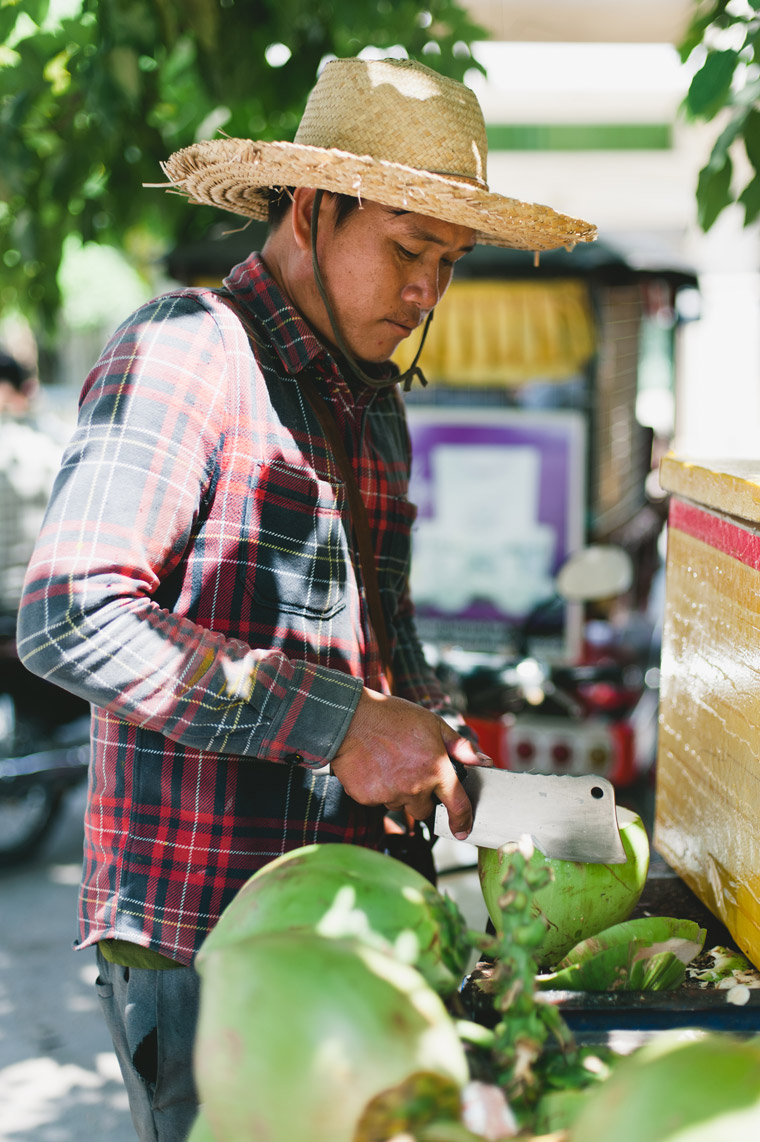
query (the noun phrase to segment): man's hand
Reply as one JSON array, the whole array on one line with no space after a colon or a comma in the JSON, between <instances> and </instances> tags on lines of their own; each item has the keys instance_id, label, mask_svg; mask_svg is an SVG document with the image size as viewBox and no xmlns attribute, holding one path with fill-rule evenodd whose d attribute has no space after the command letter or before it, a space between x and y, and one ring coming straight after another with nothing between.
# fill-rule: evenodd
<instances>
[{"instance_id":1,"label":"man's hand","mask_svg":"<svg viewBox=\"0 0 760 1142\"><path fill-rule=\"evenodd\" d=\"M451 763L452 758L466 765L490 764L490 759L476 752L472 744L452 730L441 717L418 705L400 698L387 696L365 688L347 733L332 763L332 770L353 800L365 805L383 805L390 809L405 810L415 819L424 820L433 812L434 796L446 807L452 832L458 839L465 839L472 826L471 805Z\"/></svg>"}]
</instances>

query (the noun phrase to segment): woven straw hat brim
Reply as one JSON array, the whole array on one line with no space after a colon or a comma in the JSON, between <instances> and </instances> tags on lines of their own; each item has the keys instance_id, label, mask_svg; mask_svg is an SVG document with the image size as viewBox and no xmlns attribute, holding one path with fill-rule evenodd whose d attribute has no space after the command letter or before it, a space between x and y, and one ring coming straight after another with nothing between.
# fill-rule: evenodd
<instances>
[{"instance_id":1,"label":"woven straw hat brim","mask_svg":"<svg viewBox=\"0 0 760 1142\"><path fill-rule=\"evenodd\" d=\"M360 156L339 150L294 143L225 138L200 142L174 153L163 166L171 188L196 202L211 205L242 216L265 221L267 214L267 190L278 187L308 187L350 195L474 229L478 243L542 252L596 239L596 227L582 220L565 216L546 206L521 202L495 193L471 183L368 156Z\"/></svg>"}]
</instances>

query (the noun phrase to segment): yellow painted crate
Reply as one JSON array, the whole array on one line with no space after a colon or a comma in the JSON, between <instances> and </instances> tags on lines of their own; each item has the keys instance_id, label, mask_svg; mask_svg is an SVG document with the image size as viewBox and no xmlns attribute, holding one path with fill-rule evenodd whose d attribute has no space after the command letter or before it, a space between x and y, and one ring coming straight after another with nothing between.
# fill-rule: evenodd
<instances>
[{"instance_id":1,"label":"yellow painted crate","mask_svg":"<svg viewBox=\"0 0 760 1142\"><path fill-rule=\"evenodd\" d=\"M672 494L669 512L654 845L656 849L729 930L738 946L760 967L760 461L701 462L669 456L661 464L660 483Z\"/></svg>"}]
</instances>

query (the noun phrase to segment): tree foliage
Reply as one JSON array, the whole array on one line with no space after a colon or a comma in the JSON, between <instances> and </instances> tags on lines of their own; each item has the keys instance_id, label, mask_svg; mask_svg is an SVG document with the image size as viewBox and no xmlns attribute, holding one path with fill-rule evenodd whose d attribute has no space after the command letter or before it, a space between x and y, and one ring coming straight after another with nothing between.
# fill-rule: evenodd
<instances>
[{"instance_id":1,"label":"tree foliage","mask_svg":"<svg viewBox=\"0 0 760 1142\"><path fill-rule=\"evenodd\" d=\"M699 173L697 192L698 219L703 230L707 231L726 207L737 201L744 207L744 225L754 223L760 213L760 0L711 0L696 6L695 14L680 49L681 60L698 59L699 65L692 78L685 102L686 111L693 119L707 121L719 118L722 127L706 164ZM735 186L731 148L738 143L743 145L753 171L750 181L740 190Z\"/></svg>"},{"instance_id":2,"label":"tree foliage","mask_svg":"<svg viewBox=\"0 0 760 1142\"><path fill-rule=\"evenodd\" d=\"M176 149L218 132L258 138L291 139L324 57L358 55L366 46L388 51L398 44L411 56L459 79L475 64L468 45L486 35L455 0L303 0L0 0L0 298L2 308L17 307L40 329L53 330L60 303L57 275L66 236L119 245L139 264L141 251L202 235L216 215L207 207L190 208L175 196L141 186L162 181L160 162Z\"/></svg>"}]
</instances>

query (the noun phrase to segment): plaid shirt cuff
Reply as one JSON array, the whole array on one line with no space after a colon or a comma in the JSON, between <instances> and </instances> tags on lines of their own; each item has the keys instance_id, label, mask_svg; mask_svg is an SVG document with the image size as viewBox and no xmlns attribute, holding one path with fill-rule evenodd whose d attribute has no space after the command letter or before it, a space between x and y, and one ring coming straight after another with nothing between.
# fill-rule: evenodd
<instances>
[{"instance_id":1,"label":"plaid shirt cuff","mask_svg":"<svg viewBox=\"0 0 760 1142\"><path fill-rule=\"evenodd\" d=\"M280 703L279 711L265 729L260 752L260 757L316 769L321 768L334 758L350 725L363 689L362 679L310 663L298 663L289 684L289 701Z\"/></svg>"}]
</instances>

